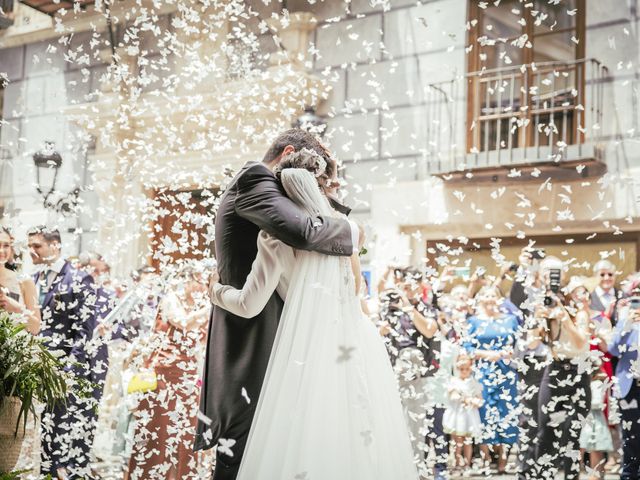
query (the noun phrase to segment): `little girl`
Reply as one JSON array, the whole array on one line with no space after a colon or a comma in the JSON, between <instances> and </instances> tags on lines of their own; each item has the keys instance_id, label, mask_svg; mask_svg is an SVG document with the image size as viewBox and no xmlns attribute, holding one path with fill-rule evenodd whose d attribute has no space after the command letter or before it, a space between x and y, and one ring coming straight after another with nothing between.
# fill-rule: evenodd
<instances>
[{"instance_id":1,"label":"little girl","mask_svg":"<svg viewBox=\"0 0 640 480\"><path fill-rule=\"evenodd\" d=\"M602 369L596 369L592 377L591 386L591 408L581 432L579 443L581 449L589 453L589 458L590 466L588 480L594 480L604 478L604 452L609 452L613 451L613 443L607 420L604 413L608 388L607 375Z\"/></svg>"},{"instance_id":2,"label":"little girl","mask_svg":"<svg viewBox=\"0 0 640 480\"><path fill-rule=\"evenodd\" d=\"M457 376L452 377L448 390L449 399L450 403L444 414L443 425L445 432L451 434L456 446L455 455L455 468L469 468L471 464L473 439L481 436L482 428L479 412L479 408L483 402L482 395L482 387L472 375L472 359L466 355L460 355L456 364Z\"/></svg>"}]
</instances>

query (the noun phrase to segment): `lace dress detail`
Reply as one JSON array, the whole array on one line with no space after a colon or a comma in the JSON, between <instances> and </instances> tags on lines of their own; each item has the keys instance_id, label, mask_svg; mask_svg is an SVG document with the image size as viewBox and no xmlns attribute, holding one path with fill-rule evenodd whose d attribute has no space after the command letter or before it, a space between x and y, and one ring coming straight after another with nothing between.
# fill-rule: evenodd
<instances>
[{"instance_id":1,"label":"lace dress detail","mask_svg":"<svg viewBox=\"0 0 640 480\"><path fill-rule=\"evenodd\" d=\"M340 265L342 272L342 280L343 278L342 288L340 292L340 298L343 303L349 302L353 302L357 298L355 294L356 285L354 276L351 264L349 257L339 257Z\"/></svg>"}]
</instances>

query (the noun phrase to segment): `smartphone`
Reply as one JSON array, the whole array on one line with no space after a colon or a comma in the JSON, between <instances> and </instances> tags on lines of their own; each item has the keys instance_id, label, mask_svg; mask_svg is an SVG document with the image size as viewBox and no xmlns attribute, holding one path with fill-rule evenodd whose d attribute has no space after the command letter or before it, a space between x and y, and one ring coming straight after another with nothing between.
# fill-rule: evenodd
<instances>
[{"instance_id":1,"label":"smartphone","mask_svg":"<svg viewBox=\"0 0 640 480\"><path fill-rule=\"evenodd\" d=\"M19 294L17 293L10 292L7 287L1 286L0 287L0 292L4 295L16 301L19 301Z\"/></svg>"},{"instance_id":2,"label":"smartphone","mask_svg":"<svg viewBox=\"0 0 640 480\"><path fill-rule=\"evenodd\" d=\"M454 270L454 275L457 277L461 278L465 278L469 277L470 273L470 267L466 266L467 267L456 267Z\"/></svg>"},{"instance_id":3,"label":"smartphone","mask_svg":"<svg viewBox=\"0 0 640 480\"><path fill-rule=\"evenodd\" d=\"M534 249L531 253L531 255L532 259L536 260L540 260L544 258L545 257L545 253L544 249Z\"/></svg>"},{"instance_id":4,"label":"smartphone","mask_svg":"<svg viewBox=\"0 0 640 480\"><path fill-rule=\"evenodd\" d=\"M640 297L631 297L629 301L629 308L637 310L640 309Z\"/></svg>"}]
</instances>

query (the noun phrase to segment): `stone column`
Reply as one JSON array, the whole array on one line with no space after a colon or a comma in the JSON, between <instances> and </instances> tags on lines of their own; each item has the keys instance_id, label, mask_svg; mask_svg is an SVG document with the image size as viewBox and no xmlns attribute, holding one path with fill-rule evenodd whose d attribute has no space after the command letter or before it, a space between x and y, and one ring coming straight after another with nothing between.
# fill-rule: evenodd
<instances>
[{"instance_id":1,"label":"stone column","mask_svg":"<svg viewBox=\"0 0 640 480\"><path fill-rule=\"evenodd\" d=\"M271 55L270 62L273 65L279 65L285 63L294 63L310 70L312 66L308 48L312 33L315 29L318 20L309 12L292 12L286 17L282 16L268 19L267 22L272 31L280 42L282 49Z\"/></svg>"},{"instance_id":2,"label":"stone column","mask_svg":"<svg viewBox=\"0 0 640 480\"><path fill-rule=\"evenodd\" d=\"M132 95L130 79L135 77L137 70L137 57L127 54L126 50L118 49L119 65L114 67L121 75L116 81L102 85L103 95L99 103L99 110L93 132L96 136L96 152L90 160L95 179L95 190L99 198L100 205L99 210L100 220L96 249L110 261L115 276L123 277L146 262L148 251L142 216L146 198L138 173L136 154L134 149L136 132L134 119L136 98Z\"/></svg>"}]
</instances>

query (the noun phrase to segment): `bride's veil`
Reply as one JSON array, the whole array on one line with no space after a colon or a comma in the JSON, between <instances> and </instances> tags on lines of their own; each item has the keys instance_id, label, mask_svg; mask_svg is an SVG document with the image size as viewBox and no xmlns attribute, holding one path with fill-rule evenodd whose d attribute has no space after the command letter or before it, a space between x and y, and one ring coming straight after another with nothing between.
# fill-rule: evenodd
<instances>
[{"instance_id":1,"label":"bride's veil","mask_svg":"<svg viewBox=\"0 0 640 480\"><path fill-rule=\"evenodd\" d=\"M329 203L327 199L321 192L317 180L311 172L302 168L288 168L281 171L280 176L281 181L286 193L289 198L308 212L311 216L324 215L331 215L332 211Z\"/></svg>"}]
</instances>

